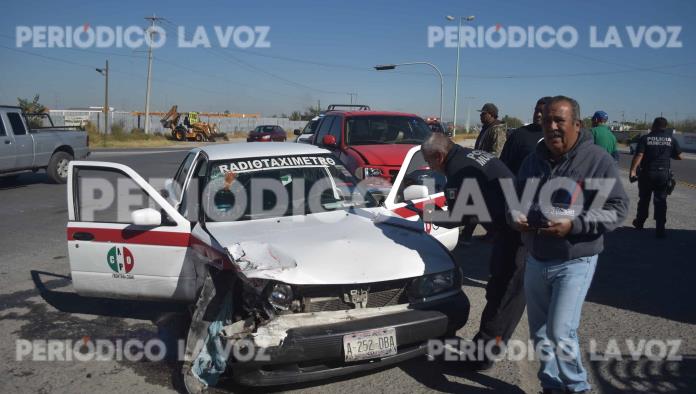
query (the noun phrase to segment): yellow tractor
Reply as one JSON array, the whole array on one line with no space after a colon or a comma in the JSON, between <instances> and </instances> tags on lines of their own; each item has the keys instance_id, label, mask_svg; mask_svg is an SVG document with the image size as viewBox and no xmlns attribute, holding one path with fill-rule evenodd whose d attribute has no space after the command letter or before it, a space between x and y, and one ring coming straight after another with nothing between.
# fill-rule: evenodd
<instances>
[{"instance_id":1,"label":"yellow tractor","mask_svg":"<svg viewBox=\"0 0 696 394\"><path fill-rule=\"evenodd\" d=\"M174 139L178 141L192 140L199 141L214 141L218 133L217 125L213 123L202 122L199 120L197 112L190 112L184 113L184 119L182 124L179 124L182 114L178 112L178 107L175 105L159 120L163 127L171 130L171 134Z\"/></svg>"}]
</instances>

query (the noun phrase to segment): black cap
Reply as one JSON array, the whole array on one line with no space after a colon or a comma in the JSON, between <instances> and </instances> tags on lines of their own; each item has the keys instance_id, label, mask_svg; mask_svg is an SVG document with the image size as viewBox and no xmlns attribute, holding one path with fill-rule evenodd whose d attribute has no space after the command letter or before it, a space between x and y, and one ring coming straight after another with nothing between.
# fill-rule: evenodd
<instances>
[{"instance_id":1,"label":"black cap","mask_svg":"<svg viewBox=\"0 0 696 394\"><path fill-rule=\"evenodd\" d=\"M496 105L492 103L487 103L483 105L483 107L477 112L485 112L491 114L494 118L498 119L498 109Z\"/></svg>"}]
</instances>

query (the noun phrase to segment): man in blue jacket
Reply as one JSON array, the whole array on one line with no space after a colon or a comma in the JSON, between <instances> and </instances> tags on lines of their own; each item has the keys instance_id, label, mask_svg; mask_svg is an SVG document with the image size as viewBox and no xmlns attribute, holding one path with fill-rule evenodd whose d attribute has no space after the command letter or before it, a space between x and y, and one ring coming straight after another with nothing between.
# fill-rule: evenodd
<instances>
[{"instance_id":1,"label":"man in blue jacket","mask_svg":"<svg viewBox=\"0 0 696 394\"><path fill-rule=\"evenodd\" d=\"M603 249L603 234L617 228L625 218L628 207L628 198L621 183L615 163L607 151L594 144L592 134L581 128L580 107L574 99L563 96L555 96L546 104L543 119L544 143L526 158L519 171L517 179L518 195L530 201L518 201L517 209L511 207L510 224L522 234L522 240L528 252L524 281L530 332L537 348L540 365L538 376L545 393L564 392L585 392L590 390L586 372L582 365L577 334L583 303L595 271L598 255Z\"/></svg>"}]
</instances>

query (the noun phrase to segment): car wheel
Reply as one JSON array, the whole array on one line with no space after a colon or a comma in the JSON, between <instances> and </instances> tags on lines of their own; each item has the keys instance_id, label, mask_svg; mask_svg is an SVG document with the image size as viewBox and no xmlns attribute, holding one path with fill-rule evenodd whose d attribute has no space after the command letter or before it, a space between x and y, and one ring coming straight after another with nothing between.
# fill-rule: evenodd
<instances>
[{"instance_id":1,"label":"car wheel","mask_svg":"<svg viewBox=\"0 0 696 394\"><path fill-rule=\"evenodd\" d=\"M196 134L195 139L196 141L201 142L206 141L206 138L204 134L199 132L199 133Z\"/></svg>"},{"instance_id":2,"label":"car wheel","mask_svg":"<svg viewBox=\"0 0 696 394\"><path fill-rule=\"evenodd\" d=\"M73 160L73 156L66 152L58 151L53 154L49 161L47 169L47 173L50 179L53 183L60 184L66 183L68 175L68 168L69 162Z\"/></svg>"}]
</instances>

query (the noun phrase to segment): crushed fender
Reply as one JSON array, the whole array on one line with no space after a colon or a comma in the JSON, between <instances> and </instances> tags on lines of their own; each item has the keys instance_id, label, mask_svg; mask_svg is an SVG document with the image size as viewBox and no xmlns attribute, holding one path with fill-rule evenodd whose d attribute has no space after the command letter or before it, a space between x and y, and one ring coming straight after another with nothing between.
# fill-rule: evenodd
<instances>
[{"instance_id":1,"label":"crushed fender","mask_svg":"<svg viewBox=\"0 0 696 394\"><path fill-rule=\"evenodd\" d=\"M206 386L213 386L217 383L219 378L225 370L227 361L222 340L219 334L221 332L225 322L231 315L233 308L232 293L228 292L225 297L223 304L215 320L209 326L207 331L208 335L205 341L205 344L196 359L193 361L191 369L195 377Z\"/></svg>"},{"instance_id":2,"label":"crushed fender","mask_svg":"<svg viewBox=\"0 0 696 394\"><path fill-rule=\"evenodd\" d=\"M268 243L250 241L244 242L236 243L226 249L240 270L248 277L273 279L274 273L284 270L297 267L297 263L294 259L278 250Z\"/></svg>"},{"instance_id":3,"label":"crushed fender","mask_svg":"<svg viewBox=\"0 0 696 394\"><path fill-rule=\"evenodd\" d=\"M216 384L220 376L225 370L227 361L221 339L220 334L224 325L228 323L233 311L233 286L221 276L214 278L212 271L206 278L198 298L187 338L182 371L186 388L189 393L200 393L207 387ZM225 292L218 292L218 289L225 289Z\"/></svg>"}]
</instances>

